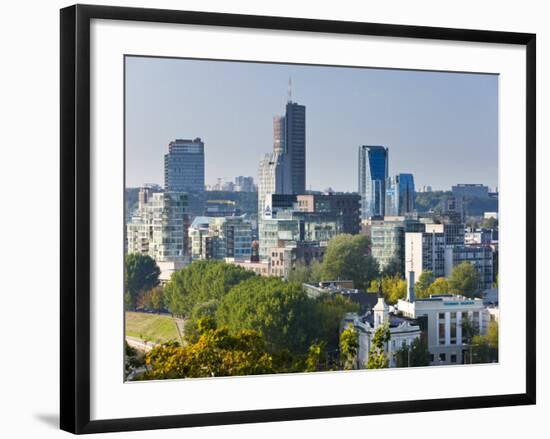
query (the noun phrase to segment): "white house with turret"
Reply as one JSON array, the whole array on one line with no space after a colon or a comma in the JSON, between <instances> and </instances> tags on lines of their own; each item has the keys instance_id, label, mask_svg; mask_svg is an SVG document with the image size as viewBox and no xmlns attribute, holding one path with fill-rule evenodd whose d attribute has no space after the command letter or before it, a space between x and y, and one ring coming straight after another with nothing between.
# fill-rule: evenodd
<instances>
[{"instance_id":1,"label":"white house with turret","mask_svg":"<svg viewBox=\"0 0 550 439\"><path fill-rule=\"evenodd\" d=\"M390 339L387 343L384 349L389 359L389 367L396 367L395 353L405 345L410 346L414 340L420 337L421 333L420 327L410 318L396 316L393 312L392 307L388 306L381 294L379 294L378 300L372 310L361 316L356 313L348 313L343 320L343 329L351 324L358 333L358 338L359 346L357 358L357 368L365 368L368 361L368 357L374 335L377 329L384 324L388 324L390 333Z\"/></svg>"}]
</instances>

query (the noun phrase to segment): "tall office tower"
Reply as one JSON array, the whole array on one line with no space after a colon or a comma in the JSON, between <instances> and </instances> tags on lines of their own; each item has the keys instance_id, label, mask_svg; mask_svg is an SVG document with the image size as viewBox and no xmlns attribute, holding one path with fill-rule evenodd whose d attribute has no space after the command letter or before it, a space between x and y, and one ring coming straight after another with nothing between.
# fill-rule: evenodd
<instances>
[{"instance_id":1,"label":"tall office tower","mask_svg":"<svg viewBox=\"0 0 550 439\"><path fill-rule=\"evenodd\" d=\"M385 209L385 216L404 216L405 214L414 212L415 208L415 192L414 179L412 174L402 173L388 178L386 182Z\"/></svg>"},{"instance_id":2,"label":"tall office tower","mask_svg":"<svg viewBox=\"0 0 550 439\"><path fill-rule=\"evenodd\" d=\"M359 187L358 191L361 196L361 213L362 219L366 219L370 217L384 216L385 210L385 190L386 180L388 176L388 148L381 146L361 145L359 149L358 177Z\"/></svg>"},{"instance_id":3,"label":"tall office tower","mask_svg":"<svg viewBox=\"0 0 550 439\"><path fill-rule=\"evenodd\" d=\"M290 172L288 180L291 186L287 189L287 193L298 194L305 193L306 187L306 147L305 124L305 106L289 101L286 105L284 141L284 151L289 161L287 167Z\"/></svg>"},{"instance_id":4,"label":"tall office tower","mask_svg":"<svg viewBox=\"0 0 550 439\"><path fill-rule=\"evenodd\" d=\"M185 139L177 139L169 143L169 153L165 154L164 169L164 183L166 191L170 191L187 192L192 194L197 193L203 193L205 184L205 167L204 144L199 137L193 140Z\"/></svg>"}]
</instances>

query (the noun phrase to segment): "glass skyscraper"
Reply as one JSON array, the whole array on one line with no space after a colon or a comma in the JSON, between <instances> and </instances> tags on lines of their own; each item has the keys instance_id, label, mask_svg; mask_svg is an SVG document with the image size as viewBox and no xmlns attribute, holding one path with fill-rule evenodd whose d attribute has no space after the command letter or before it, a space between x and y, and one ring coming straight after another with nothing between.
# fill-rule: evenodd
<instances>
[{"instance_id":1,"label":"glass skyscraper","mask_svg":"<svg viewBox=\"0 0 550 439\"><path fill-rule=\"evenodd\" d=\"M363 219L375 216L384 216L385 212L385 196L386 192L385 188L388 175L388 149L383 146L363 145L359 147L359 165L358 169L359 175L359 186L358 191L361 196L361 215Z\"/></svg>"},{"instance_id":2,"label":"glass skyscraper","mask_svg":"<svg viewBox=\"0 0 550 439\"><path fill-rule=\"evenodd\" d=\"M194 193L200 193L204 192L205 180L205 171L204 144L199 137L193 140L185 139L177 139L169 143L169 153L165 154L164 167L164 183L166 191L172 191Z\"/></svg>"},{"instance_id":3,"label":"glass skyscraper","mask_svg":"<svg viewBox=\"0 0 550 439\"><path fill-rule=\"evenodd\" d=\"M415 193L414 178L412 174L402 173L388 178L386 182L385 211L385 216L402 216L415 210Z\"/></svg>"}]
</instances>

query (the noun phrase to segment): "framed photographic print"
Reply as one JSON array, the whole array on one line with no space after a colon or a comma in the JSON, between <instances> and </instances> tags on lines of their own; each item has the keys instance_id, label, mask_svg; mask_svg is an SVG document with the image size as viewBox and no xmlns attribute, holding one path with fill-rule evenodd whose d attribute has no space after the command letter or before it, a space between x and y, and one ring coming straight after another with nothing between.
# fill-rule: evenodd
<instances>
[{"instance_id":1,"label":"framed photographic print","mask_svg":"<svg viewBox=\"0 0 550 439\"><path fill-rule=\"evenodd\" d=\"M61 10L61 428L74 433L86 433L535 404L535 34L165 10L76 5Z\"/></svg>"}]
</instances>

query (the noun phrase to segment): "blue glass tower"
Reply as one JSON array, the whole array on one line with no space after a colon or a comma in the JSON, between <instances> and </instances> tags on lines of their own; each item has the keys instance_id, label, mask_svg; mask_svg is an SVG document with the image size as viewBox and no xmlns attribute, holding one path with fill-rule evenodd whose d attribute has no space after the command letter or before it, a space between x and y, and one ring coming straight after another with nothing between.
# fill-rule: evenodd
<instances>
[{"instance_id":1,"label":"blue glass tower","mask_svg":"<svg viewBox=\"0 0 550 439\"><path fill-rule=\"evenodd\" d=\"M412 174L406 173L402 173L395 176L388 178L386 182L385 213L386 216L402 216L415 210L415 193L414 178Z\"/></svg>"},{"instance_id":2,"label":"blue glass tower","mask_svg":"<svg viewBox=\"0 0 550 439\"><path fill-rule=\"evenodd\" d=\"M358 174L359 186L358 191L361 196L361 215L363 219L375 216L384 216L385 210L386 181L388 176L388 149L383 146L363 145L359 147L359 161Z\"/></svg>"}]
</instances>

